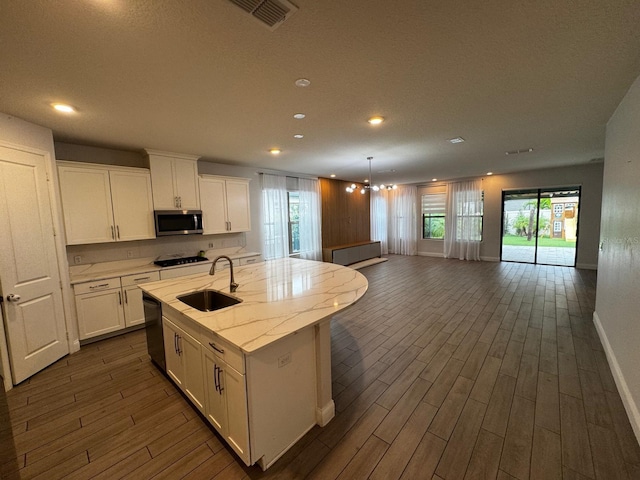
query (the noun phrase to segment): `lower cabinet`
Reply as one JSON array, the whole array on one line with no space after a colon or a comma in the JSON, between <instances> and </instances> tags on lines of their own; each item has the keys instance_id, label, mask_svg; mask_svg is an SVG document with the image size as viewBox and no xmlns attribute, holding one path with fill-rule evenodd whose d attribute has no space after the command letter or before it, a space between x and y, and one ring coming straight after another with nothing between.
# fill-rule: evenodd
<instances>
[{"instance_id":1,"label":"lower cabinet","mask_svg":"<svg viewBox=\"0 0 640 480\"><path fill-rule=\"evenodd\" d=\"M203 361L205 366L206 398L205 412L207 418L245 463L249 464L250 460L249 449L249 440L245 376L234 369L207 348L203 346Z\"/></svg>"},{"instance_id":2,"label":"lower cabinet","mask_svg":"<svg viewBox=\"0 0 640 480\"><path fill-rule=\"evenodd\" d=\"M75 285L74 288L79 331L79 339L82 340L116 331L125 328L123 305L123 295L121 289L120 278L106 280Z\"/></svg>"},{"instance_id":3,"label":"lower cabinet","mask_svg":"<svg viewBox=\"0 0 640 480\"><path fill-rule=\"evenodd\" d=\"M256 463L264 470L272 464L317 423L315 327L306 328L266 346L250 355L246 355L237 347L191 319L163 305L163 328L167 374L201 412L242 460L248 465Z\"/></svg>"},{"instance_id":4,"label":"lower cabinet","mask_svg":"<svg viewBox=\"0 0 640 480\"><path fill-rule=\"evenodd\" d=\"M165 317L163 317L163 330L167 373L201 412L205 413L204 402L205 394L201 352L202 348L200 343L191 335Z\"/></svg>"},{"instance_id":5,"label":"lower cabinet","mask_svg":"<svg viewBox=\"0 0 640 480\"><path fill-rule=\"evenodd\" d=\"M74 287L75 299L79 330L79 339L84 340L144 323L144 314L142 302L142 292L137 285L148 282L160 280L158 272L150 272L73 285Z\"/></svg>"}]
</instances>

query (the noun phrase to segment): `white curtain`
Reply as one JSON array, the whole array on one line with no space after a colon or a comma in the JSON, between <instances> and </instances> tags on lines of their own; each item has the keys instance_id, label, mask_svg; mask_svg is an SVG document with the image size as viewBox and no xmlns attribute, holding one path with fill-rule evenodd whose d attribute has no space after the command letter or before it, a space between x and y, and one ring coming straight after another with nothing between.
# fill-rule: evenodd
<instances>
[{"instance_id":1,"label":"white curtain","mask_svg":"<svg viewBox=\"0 0 640 480\"><path fill-rule=\"evenodd\" d=\"M407 255L417 255L417 237L418 233L417 224L417 186L399 186L394 190L381 190L377 192L371 191L370 203L371 235L372 240L381 242L382 255L389 253Z\"/></svg>"},{"instance_id":2,"label":"white curtain","mask_svg":"<svg viewBox=\"0 0 640 480\"><path fill-rule=\"evenodd\" d=\"M267 174L261 174L262 181L263 209L263 240L264 244L263 253L265 260L280 258L288 256L288 199L286 183L286 177Z\"/></svg>"},{"instance_id":3,"label":"white curtain","mask_svg":"<svg viewBox=\"0 0 640 480\"><path fill-rule=\"evenodd\" d=\"M461 260L480 260L480 247L482 224L482 186L480 179L448 184L447 195L444 246L444 258L457 258Z\"/></svg>"},{"instance_id":4,"label":"white curtain","mask_svg":"<svg viewBox=\"0 0 640 480\"><path fill-rule=\"evenodd\" d=\"M321 215L321 199L320 182L316 179L298 178L299 202L299 218L300 240L300 258L322 261Z\"/></svg>"},{"instance_id":5,"label":"white curtain","mask_svg":"<svg viewBox=\"0 0 640 480\"><path fill-rule=\"evenodd\" d=\"M381 190L377 192L370 190L370 211L371 241L381 241L381 253L384 255L388 254L388 236L387 205L387 190Z\"/></svg>"}]
</instances>

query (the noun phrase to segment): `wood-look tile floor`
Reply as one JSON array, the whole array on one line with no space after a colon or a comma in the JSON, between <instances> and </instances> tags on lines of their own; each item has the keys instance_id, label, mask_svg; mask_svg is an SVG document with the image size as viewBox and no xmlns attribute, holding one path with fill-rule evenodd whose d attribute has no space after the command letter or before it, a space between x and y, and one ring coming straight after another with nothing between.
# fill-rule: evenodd
<instances>
[{"instance_id":1,"label":"wood-look tile floor","mask_svg":"<svg viewBox=\"0 0 640 480\"><path fill-rule=\"evenodd\" d=\"M324 428L315 427L267 472L245 467L147 358L144 332L140 331L92 344L63 359L9 392L8 401L21 477L54 479L119 478L266 479L505 479L640 479L640 450L625 413L592 321L595 293L595 273L568 268L507 263L467 262L420 257L390 256L390 261L361 270L371 283L364 299L333 319L332 326L332 365L337 416Z\"/></svg>"}]
</instances>

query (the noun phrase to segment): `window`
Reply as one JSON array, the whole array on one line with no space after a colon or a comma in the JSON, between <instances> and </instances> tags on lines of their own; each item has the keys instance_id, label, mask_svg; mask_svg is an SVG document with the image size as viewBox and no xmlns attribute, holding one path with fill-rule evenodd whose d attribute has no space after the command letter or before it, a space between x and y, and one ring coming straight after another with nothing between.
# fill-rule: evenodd
<instances>
[{"instance_id":1,"label":"window","mask_svg":"<svg viewBox=\"0 0 640 480\"><path fill-rule=\"evenodd\" d=\"M468 239L474 241L482 241L484 192L482 192L479 204L473 201L468 202L464 201L458 204L457 229L458 238L464 238L462 232L464 231L468 233Z\"/></svg>"},{"instance_id":2,"label":"window","mask_svg":"<svg viewBox=\"0 0 640 480\"><path fill-rule=\"evenodd\" d=\"M422 194L422 201L423 239L444 239L445 223L445 215L446 193L436 193L434 194Z\"/></svg>"},{"instance_id":3,"label":"window","mask_svg":"<svg viewBox=\"0 0 640 480\"><path fill-rule=\"evenodd\" d=\"M555 217L561 217L564 209L564 205L562 204L555 204L554 207L554 213Z\"/></svg>"},{"instance_id":4,"label":"window","mask_svg":"<svg viewBox=\"0 0 640 480\"><path fill-rule=\"evenodd\" d=\"M291 255L300 253L300 249L299 206L300 203L299 192L290 192L288 194L288 222L289 244L289 254Z\"/></svg>"},{"instance_id":5,"label":"window","mask_svg":"<svg viewBox=\"0 0 640 480\"><path fill-rule=\"evenodd\" d=\"M562 231L562 222L560 221L554 221L553 225L554 233L558 233Z\"/></svg>"}]
</instances>

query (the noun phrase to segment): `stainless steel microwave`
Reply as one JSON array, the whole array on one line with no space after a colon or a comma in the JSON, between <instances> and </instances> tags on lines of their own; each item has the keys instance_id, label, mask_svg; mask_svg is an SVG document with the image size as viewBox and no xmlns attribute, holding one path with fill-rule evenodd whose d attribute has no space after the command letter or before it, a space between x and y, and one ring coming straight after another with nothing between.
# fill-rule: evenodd
<instances>
[{"instance_id":1,"label":"stainless steel microwave","mask_svg":"<svg viewBox=\"0 0 640 480\"><path fill-rule=\"evenodd\" d=\"M199 234L203 234L202 213L200 210L163 210L154 212L155 218L156 236Z\"/></svg>"}]
</instances>

